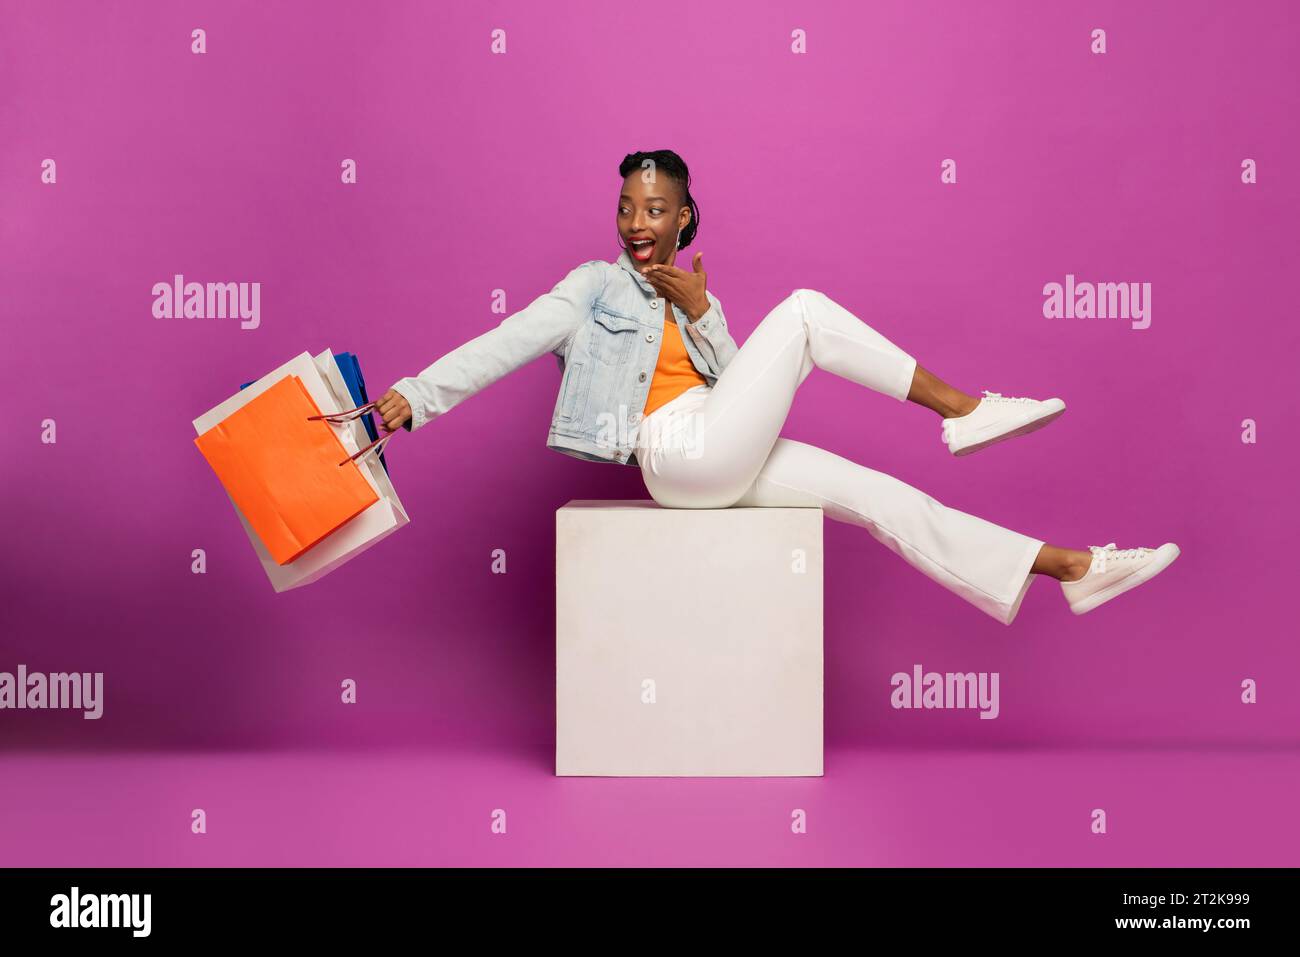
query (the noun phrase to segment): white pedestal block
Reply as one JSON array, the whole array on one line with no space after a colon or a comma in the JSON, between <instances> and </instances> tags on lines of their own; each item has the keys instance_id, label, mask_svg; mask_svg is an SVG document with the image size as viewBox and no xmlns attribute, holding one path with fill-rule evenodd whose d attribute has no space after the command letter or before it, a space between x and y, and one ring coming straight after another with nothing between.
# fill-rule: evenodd
<instances>
[{"instance_id":1,"label":"white pedestal block","mask_svg":"<svg viewBox=\"0 0 1300 957\"><path fill-rule=\"evenodd\" d=\"M572 501L557 511L557 715L556 774L596 776L820 776L823 772L823 514L821 508L666 509L649 500Z\"/></svg>"}]
</instances>

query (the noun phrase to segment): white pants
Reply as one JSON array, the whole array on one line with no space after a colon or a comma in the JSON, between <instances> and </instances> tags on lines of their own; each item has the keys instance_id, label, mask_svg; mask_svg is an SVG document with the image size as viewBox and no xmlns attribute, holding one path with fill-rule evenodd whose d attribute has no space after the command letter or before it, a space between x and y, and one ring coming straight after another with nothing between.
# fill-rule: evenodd
<instances>
[{"instance_id":1,"label":"white pants","mask_svg":"<svg viewBox=\"0 0 1300 957\"><path fill-rule=\"evenodd\" d=\"M948 507L908 484L812 445L779 437L796 391L814 366L901 401L907 398L917 361L829 297L814 290L800 289L775 307L761 322L724 369L714 386L694 386L641 421L636 438L636 455L649 494L663 507L694 508L820 506L834 520L858 525L927 576L1005 624L1011 624L1032 581L1031 568L1044 542Z\"/></svg>"}]
</instances>

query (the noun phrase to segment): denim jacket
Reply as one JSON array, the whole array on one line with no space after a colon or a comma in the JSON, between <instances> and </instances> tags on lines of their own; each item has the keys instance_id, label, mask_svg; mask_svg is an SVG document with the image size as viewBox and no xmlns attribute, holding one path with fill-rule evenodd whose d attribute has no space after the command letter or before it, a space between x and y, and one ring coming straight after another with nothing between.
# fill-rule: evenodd
<instances>
[{"instance_id":1,"label":"denim jacket","mask_svg":"<svg viewBox=\"0 0 1300 957\"><path fill-rule=\"evenodd\" d=\"M413 432L507 374L550 351L555 356L562 376L547 439L548 447L582 459L637 465L634 449L636 434L658 359L666 307L670 309L692 363L711 387L738 350L716 296L706 290L710 308L694 323L679 308L662 299L636 269L625 250L614 263L593 259L574 268L551 290L485 332L441 357L416 376L403 378L392 386L408 401L413 413L404 428Z\"/></svg>"}]
</instances>

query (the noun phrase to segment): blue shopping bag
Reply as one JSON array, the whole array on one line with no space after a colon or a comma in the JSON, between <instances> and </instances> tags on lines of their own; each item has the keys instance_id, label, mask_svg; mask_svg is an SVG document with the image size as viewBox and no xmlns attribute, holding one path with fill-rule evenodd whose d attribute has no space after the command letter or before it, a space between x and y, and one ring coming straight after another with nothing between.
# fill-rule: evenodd
<instances>
[{"instance_id":1,"label":"blue shopping bag","mask_svg":"<svg viewBox=\"0 0 1300 957\"><path fill-rule=\"evenodd\" d=\"M334 353L336 362L354 403L358 407L369 403L358 359L351 352ZM376 441L379 437L372 413L366 413L362 418L362 423L371 441ZM389 469L383 452L379 452L379 459L387 474ZM240 385L241 390L253 384L254 380Z\"/></svg>"}]
</instances>

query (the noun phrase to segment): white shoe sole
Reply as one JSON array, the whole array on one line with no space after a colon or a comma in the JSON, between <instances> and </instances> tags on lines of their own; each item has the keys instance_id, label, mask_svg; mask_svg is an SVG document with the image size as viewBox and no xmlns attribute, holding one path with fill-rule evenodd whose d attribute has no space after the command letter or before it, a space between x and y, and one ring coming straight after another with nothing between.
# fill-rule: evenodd
<instances>
[{"instance_id":1,"label":"white shoe sole","mask_svg":"<svg viewBox=\"0 0 1300 957\"><path fill-rule=\"evenodd\" d=\"M1070 605L1072 613L1081 615L1130 590L1148 581L1169 566L1180 554L1180 548L1171 542L1156 549L1156 557L1149 563L1128 576L1115 582L1075 604Z\"/></svg>"},{"instance_id":2,"label":"white shoe sole","mask_svg":"<svg viewBox=\"0 0 1300 957\"><path fill-rule=\"evenodd\" d=\"M1049 424L1065 412L1065 405L1063 401L1057 406L1049 401L1044 409L1040 409L1035 417L1021 425L1009 431L998 434L992 437L958 449L951 452L955 456L964 456L975 452L1002 441L1034 432Z\"/></svg>"}]
</instances>

